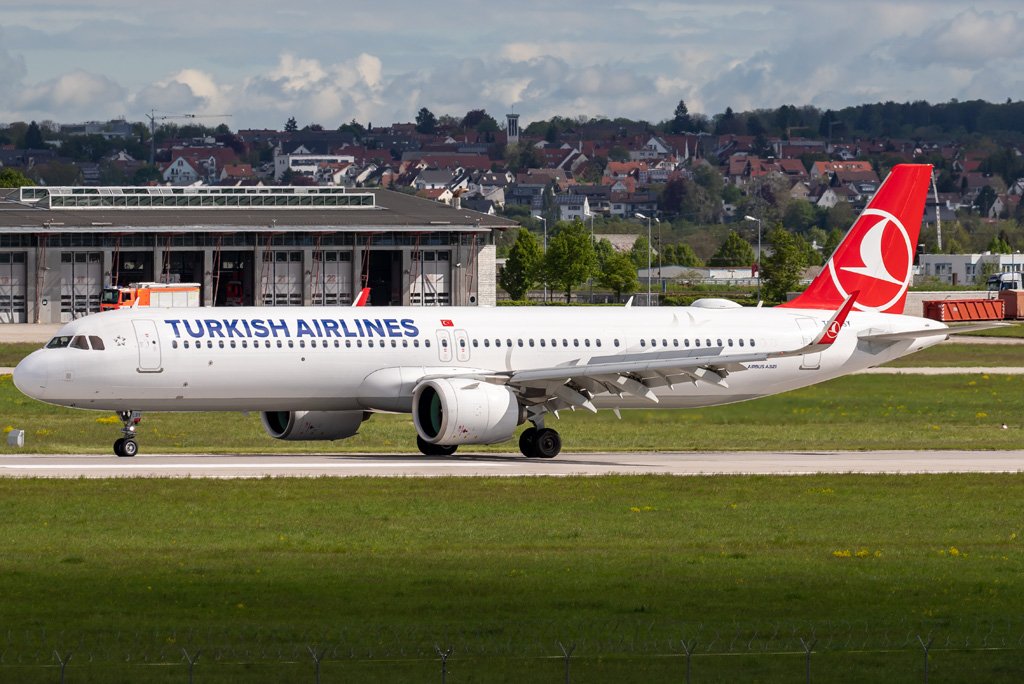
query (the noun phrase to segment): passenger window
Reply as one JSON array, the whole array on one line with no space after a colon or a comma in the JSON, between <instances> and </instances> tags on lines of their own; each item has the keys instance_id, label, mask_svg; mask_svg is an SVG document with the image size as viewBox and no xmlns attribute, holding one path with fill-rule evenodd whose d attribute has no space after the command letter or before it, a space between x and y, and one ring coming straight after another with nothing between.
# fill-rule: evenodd
<instances>
[{"instance_id":1,"label":"passenger window","mask_svg":"<svg viewBox=\"0 0 1024 684\"><path fill-rule=\"evenodd\" d=\"M92 346L92 350L104 350L105 348L103 341L100 337L96 336L89 336L89 340Z\"/></svg>"},{"instance_id":2,"label":"passenger window","mask_svg":"<svg viewBox=\"0 0 1024 684\"><path fill-rule=\"evenodd\" d=\"M510 338L507 338L506 341L506 346L511 348L513 346L512 341Z\"/></svg>"},{"instance_id":3,"label":"passenger window","mask_svg":"<svg viewBox=\"0 0 1024 684\"><path fill-rule=\"evenodd\" d=\"M347 348L351 348L352 345L351 340L346 339L345 341L345 345Z\"/></svg>"},{"instance_id":4,"label":"passenger window","mask_svg":"<svg viewBox=\"0 0 1024 684\"><path fill-rule=\"evenodd\" d=\"M601 347L602 345L601 340L596 338L595 343L597 347Z\"/></svg>"},{"instance_id":5,"label":"passenger window","mask_svg":"<svg viewBox=\"0 0 1024 684\"><path fill-rule=\"evenodd\" d=\"M247 340L242 340L241 344L242 348L248 348Z\"/></svg>"},{"instance_id":6,"label":"passenger window","mask_svg":"<svg viewBox=\"0 0 1024 684\"><path fill-rule=\"evenodd\" d=\"M699 338L696 338L694 342L696 347L700 347L701 345Z\"/></svg>"},{"instance_id":7,"label":"passenger window","mask_svg":"<svg viewBox=\"0 0 1024 684\"><path fill-rule=\"evenodd\" d=\"M442 339L441 342L442 347L446 348L448 347L448 343L447 339Z\"/></svg>"},{"instance_id":8,"label":"passenger window","mask_svg":"<svg viewBox=\"0 0 1024 684\"><path fill-rule=\"evenodd\" d=\"M489 338L485 338L484 341L484 346L485 348L489 348L490 347L490 343Z\"/></svg>"},{"instance_id":9,"label":"passenger window","mask_svg":"<svg viewBox=\"0 0 1024 684\"><path fill-rule=\"evenodd\" d=\"M651 345L652 347L656 347L657 345L657 340L652 338L651 341Z\"/></svg>"},{"instance_id":10,"label":"passenger window","mask_svg":"<svg viewBox=\"0 0 1024 684\"><path fill-rule=\"evenodd\" d=\"M424 345L426 348L430 348L431 346L431 342L428 338L427 340L424 340Z\"/></svg>"},{"instance_id":11,"label":"passenger window","mask_svg":"<svg viewBox=\"0 0 1024 684\"><path fill-rule=\"evenodd\" d=\"M539 342L541 347L545 347L546 346L546 342L544 338L540 338Z\"/></svg>"},{"instance_id":12,"label":"passenger window","mask_svg":"<svg viewBox=\"0 0 1024 684\"><path fill-rule=\"evenodd\" d=\"M673 341L673 346L675 347L679 347L679 342L677 338L674 338Z\"/></svg>"},{"instance_id":13,"label":"passenger window","mask_svg":"<svg viewBox=\"0 0 1024 684\"><path fill-rule=\"evenodd\" d=\"M371 338L370 340L367 340L367 347L372 348L374 347L374 342Z\"/></svg>"},{"instance_id":14,"label":"passenger window","mask_svg":"<svg viewBox=\"0 0 1024 684\"><path fill-rule=\"evenodd\" d=\"M397 340L393 339L392 338L391 343L392 348L397 348Z\"/></svg>"},{"instance_id":15,"label":"passenger window","mask_svg":"<svg viewBox=\"0 0 1024 684\"><path fill-rule=\"evenodd\" d=\"M340 340L336 339L334 339L333 342L335 349L340 348Z\"/></svg>"},{"instance_id":16,"label":"passenger window","mask_svg":"<svg viewBox=\"0 0 1024 684\"><path fill-rule=\"evenodd\" d=\"M521 339L519 339L517 340L519 348L520 347L523 347L523 340Z\"/></svg>"},{"instance_id":17,"label":"passenger window","mask_svg":"<svg viewBox=\"0 0 1024 684\"><path fill-rule=\"evenodd\" d=\"M750 338L749 343L751 347L753 347L755 346L755 342L754 338Z\"/></svg>"},{"instance_id":18,"label":"passenger window","mask_svg":"<svg viewBox=\"0 0 1024 684\"><path fill-rule=\"evenodd\" d=\"M472 345L475 349L476 348L479 346L478 340L474 338L472 341Z\"/></svg>"},{"instance_id":19,"label":"passenger window","mask_svg":"<svg viewBox=\"0 0 1024 684\"><path fill-rule=\"evenodd\" d=\"M294 341L292 340L288 340L288 347L290 348L294 348Z\"/></svg>"},{"instance_id":20,"label":"passenger window","mask_svg":"<svg viewBox=\"0 0 1024 684\"><path fill-rule=\"evenodd\" d=\"M418 339L414 339L413 341L413 345L416 349L417 348L420 346L419 341Z\"/></svg>"},{"instance_id":21,"label":"passenger window","mask_svg":"<svg viewBox=\"0 0 1024 684\"><path fill-rule=\"evenodd\" d=\"M722 339L721 340L720 338L716 340L718 348L723 346Z\"/></svg>"},{"instance_id":22,"label":"passenger window","mask_svg":"<svg viewBox=\"0 0 1024 684\"><path fill-rule=\"evenodd\" d=\"M402 342L403 349L404 348L408 348L409 344L407 339L403 339Z\"/></svg>"},{"instance_id":23,"label":"passenger window","mask_svg":"<svg viewBox=\"0 0 1024 684\"><path fill-rule=\"evenodd\" d=\"M219 340L218 343L218 347L223 349L225 345L223 340Z\"/></svg>"},{"instance_id":24,"label":"passenger window","mask_svg":"<svg viewBox=\"0 0 1024 684\"><path fill-rule=\"evenodd\" d=\"M356 344L357 348L362 348L362 340L356 340Z\"/></svg>"},{"instance_id":25,"label":"passenger window","mask_svg":"<svg viewBox=\"0 0 1024 684\"><path fill-rule=\"evenodd\" d=\"M585 339L584 340L584 344L586 347L590 347L590 340L591 339L587 338Z\"/></svg>"},{"instance_id":26,"label":"passenger window","mask_svg":"<svg viewBox=\"0 0 1024 684\"><path fill-rule=\"evenodd\" d=\"M731 338L730 337L727 341L729 347L733 347L733 339Z\"/></svg>"},{"instance_id":27,"label":"passenger window","mask_svg":"<svg viewBox=\"0 0 1024 684\"><path fill-rule=\"evenodd\" d=\"M619 341L616 337L614 340L613 338L613 344L615 347L619 347Z\"/></svg>"},{"instance_id":28,"label":"passenger window","mask_svg":"<svg viewBox=\"0 0 1024 684\"><path fill-rule=\"evenodd\" d=\"M687 349L690 345L689 339L688 338L684 338L684 347L687 347Z\"/></svg>"},{"instance_id":29,"label":"passenger window","mask_svg":"<svg viewBox=\"0 0 1024 684\"><path fill-rule=\"evenodd\" d=\"M306 347L305 340L300 340L299 343L300 348L304 348Z\"/></svg>"},{"instance_id":30,"label":"passenger window","mask_svg":"<svg viewBox=\"0 0 1024 684\"><path fill-rule=\"evenodd\" d=\"M579 340L578 338L574 338L573 342L574 346L575 347L579 347Z\"/></svg>"},{"instance_id":31,"label":"passenger window","mask_svg":"<svg viewBox=\"0 0 1024 684\"><path fill-rule=\"evenodd\" d=\"M534 341L531 337L528 342L529 342L529 345L531 348L534 347Z\"/></svg>"},{"instance_id":32,"label":"passenger window","mask_svg":"<svg viewBox=\"0 0 1024 684\"><path fill-rule=\"evenodd\" d=\"M87 340L85 336L79 335L75 335L72 339L69 346L72 348L87 350L89 349L89 345Z\"/></svg>"},{"instance_id":33,"label":"passenger window","mask_svg":"<svg viewBox=\"0 0 1024 684\"><path fill-rule=\"evenodd\" d=\"M235 340L231 340L230 343L230 347L232 348L236 348L236 342Z\"/></svg>"},{"instance_id":34,"label":"passenger window","mask_svg":"<svg viewBox=\"0 0 1024 684\"><path fill-rule=\"evenodd\" d=\"M210 340L208 340L206 345L208 349L212 349L213 347L213 342Z\"/></svg>"},{"instance_id":35,"label":"passenger window","mask_svg":"<svg viewBox=\"0 0 1024 684\"><path fill-rule=\"evenodd\" d=\"M568 340L564 338L563 337L562 343L563 347L568 347L569 345Z\"/></svg>"},{"instance_id":36,"label":"passenger window","mask_svg":"<svg viewBox=\"0 0 1024 684\"><path fill-rule=\"evenodd\" d=\"M551 338L551 347L557 347L557 340L553 338L552 340Z\"/></svg>"},{"instance_id":37,"label":"passenger window","mask_svg":"<svg viewBox=\"0 0 1024 684\"><path fill-rule=\"evenodd\" d=\"M662 340L662 345L666 347L668 346L667 338Z\"/></svg>"},{"instance_id":38,"label":"passenger window","mask_svg":"<svg viewBox=\"0 0 1024 684\"><path fill-rule=\"evenodd\" d=\"M710 347L711 345L711 341L710 339L706 339L705 342L706 342L706 346Z\"/></svg>"},{"instance_id":39,"label":"passenger window","mask_svg":"<svg viewBox=\"0 0 1024 684\"><path fill-rule=\"evenodd\" d=\"M744 341L741 337L738 341L740 347L743 347L744 345Z\"/></svg>"},{"instance_id":40,"label":"passenger window","mask_svg":"<svg viewBox=\"0 0 1024 684\"><path fill-rule=\"evenodd\" d=\"M466 346L466 340L461 338L457 340L460 348L465 348Z\"/></svg>"},{"instance_id":41,"label":"passenger window","mask_svg":"<svg viewBox=\"0 0 1024 684\"><path fill-rule=\"evenodd\" d=\"M640 342L640 346L642 347L646 347L646 340L641 338Z\"/></svg>"},{"instance_id":42,"label":"passenger window","mask_svg":"<svg viewBox=\"0 0 1024 684\"><path fill-rule=\"evenodd\" d=\"M171 345L173 349L177 349L178 347L178 343L176 340L172 340L172 341ZM187 339L186 341L185 348L187 348Z\"/></svg>"},{"instance_id":43,"label":"passenger window","mask_svg":"<svg viewBox=\"0 0 1024 684\"><path fill-rule=\"evenodd\" d=\"M276 344L278 348L282 348L283 344L284 343L280 340L278 340L277 339Z\"/></svg>"}]
</instances>

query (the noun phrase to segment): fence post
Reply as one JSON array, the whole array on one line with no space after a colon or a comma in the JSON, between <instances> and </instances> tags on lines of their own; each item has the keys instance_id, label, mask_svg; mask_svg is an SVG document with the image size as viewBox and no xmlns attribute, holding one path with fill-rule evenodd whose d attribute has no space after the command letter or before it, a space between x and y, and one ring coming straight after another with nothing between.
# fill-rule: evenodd
<instances>
[{"instance_id":1,"label":"fence post","mask_svg":"<svg viewBox=\"0 0 1024 684\"><path fill-rule=\"evenodd\" d=\"M315 684L320 684L320 667L321 661L326 651L321 649L318 653L312 646L307 645L307 649L313 659L315 667Z\"/></svg>"},{"instance_id":2,"label":"fence post","mask_svg":"<svg viewBox=\"0 0 1024 684\"><path fill-rule=\"evenodd\" d=\"M558 643L563 653L565 670L565 684L570 684L570 658L576 647L575 643L571 645L568 649L559 641Z\"/></svg>"},{"instance_id":3,"label":"fence post","mask_svg":"<svg viewBox=\"0 0 1024 684\"><path fill-rule=\"evenodd\" d=\"M447 667L446 666L447 660L453 652L453 648L451 647L443 651L439 646L435 644L435 651L441 659L441 680L442 684L446 684Z\"/></svg>"},{"instance_id":4,"label":"fence post","mask_svg":"<svg viewBox=\"0 0 1024 684\"><path fill-rule=\"evenodd\" d=\"M188 664L188 680L189 684L193 684L193 678L194 664L198 661L201 651L202 650L197 650L195 654L191 656L185 648L182 649L184 657Z\"/></svg>"},{"instance_id":5,"label":"fence post","mask_svg":"<svg viewBox=\"0 0 1024 684\"><path fill-rule=\"evenodd\" d=\"M817 641L816 639L812 639L810 642L806 642L801 636L800 641L805 651L805 668L806 684L810 684L811 679L810 668L811 654Z\"/></svg>"},{"instance_id":6,"label":"fence post","mask_svg":"<svg viewBox=\"0 0 1024 684\"><path fill-rule=\"evenodd\" d=\"M684 639L681 641L686 657L686 684L690 684L691 680L691 660L693 651L698 641L695 638L691 643Z\"/></svg>"},{"instance_id":7,"label":"fence post","mask_svg":"<svg viewBox=\"0 0 1024 684\"><path fill-rule=\"evenodd\" d=\"M62 658L60 654L54 649L54 655L60 666L60 684L64 684L65 680L65 670L68 663L72 657L72 653L68 653Z\"/></svg>"},{"instance_id":8,"label":"fence post","mask_svg":"<svg viewBox=\"0 0 1024 684\"><path fill-rule=\"evenodd\" d=\"M929 679L929 651L934 639L931 636L926 643L918 634L917 638L924 652L924 683L927 684Z\"/></svg>"}]
</instances>

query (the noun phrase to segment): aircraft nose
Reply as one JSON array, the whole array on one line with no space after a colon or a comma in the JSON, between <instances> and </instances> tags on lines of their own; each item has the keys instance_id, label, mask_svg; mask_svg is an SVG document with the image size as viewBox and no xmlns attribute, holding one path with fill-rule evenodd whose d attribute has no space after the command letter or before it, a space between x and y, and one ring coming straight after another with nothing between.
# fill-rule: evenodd
<instances>
[{"instance_id":1,"label":"aircraft nose","mask_svg":"<svg viewBox=\"0 0 1024 684\"><path fill-rule=\"evenodd\" d=\"M41 399L45 393L48 381L47 362L40 357L40 352L34 352L19 363L13 371L13 382L20 391L30 397Z\"/></svg>"}]
</instances>

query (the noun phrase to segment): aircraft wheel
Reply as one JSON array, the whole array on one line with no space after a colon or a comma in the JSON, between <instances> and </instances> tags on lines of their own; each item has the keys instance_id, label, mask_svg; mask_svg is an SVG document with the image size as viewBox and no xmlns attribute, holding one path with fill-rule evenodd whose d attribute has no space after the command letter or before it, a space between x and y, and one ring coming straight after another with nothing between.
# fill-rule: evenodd
<instances>
[{"instance_id":1,"label":"aircraft wheel","mask_svg":"<svg viewBox=\"0 0 1024 684\"><path fill-rule=\"evenodd\" d=\"M123 457L125 455L123 452L123 446L126 440L123 438L118 438L114 443L113 448L114 454L119 457Z\"/></svg>"},{"instance_id":2,"label":"aircraft wheel","mask_svg":"<svg viewBox=\"0 0 1024 684\"><path fill-rule=\"evenodd\" d=\"M520 434L519 441L519 448L522 454L528 458L538 457L536 449L536 437L538 430L534 427L529 427Z\"/></svg>"},{"instance_id":3,"label":"aircraft wheel","mask_svg":"<svg viewBox=\"0 0 1024 684\"><path fill-rule=\"evenodd\" d=\"M129 439L125 439L121 449L121 456L128 457L134 457L138 452L138 447L137 443L133 440Z\"/></svg>"},{"instance_id":4,"label":"aircraft wheel","mask_svg":"<svg viewBox=\"0 0 1024 684\"><path fill-rule=\"evenodd\" d=\"M454 454L457 449L457 445L443 445L433 444L424 440L417 434L417 446L421 453L427 456L450 456Z\"/></svg>"},{"instance_id":5,"label":"aircraft wheel","mask_svg":"<svg viewBox=\"0 0 1024 684\"><path fill-rule=\"evenodd\" d=\"M554 429L547 428L537 431L534 441L534 450L536 455L541 458L553 458L559 454L562 446L560 435Z\"/></svg>"}]
</instances>

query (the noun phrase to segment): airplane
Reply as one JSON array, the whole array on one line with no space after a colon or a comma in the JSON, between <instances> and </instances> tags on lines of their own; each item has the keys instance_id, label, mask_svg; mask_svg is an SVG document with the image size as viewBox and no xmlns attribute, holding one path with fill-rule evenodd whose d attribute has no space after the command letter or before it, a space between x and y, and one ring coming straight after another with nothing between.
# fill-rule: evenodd
<instances>
[{"instance_id":1,"label":"airplane","mask_svg":"<svg viewBox=\"0 0 1024 684\"><path fill-rule=\"evenodd\" d=\"M725 299L704 298L687 307L546 308L542 307L269 307L125 309L85 316L63 326L45 346L23 359L14 370L14 383L26 395L55 405L117 412L123 424L113 452L121 457L137 454L137 427L144 411L256 411L269 437L282 440L334 440L352 437L374 412L412 413L418 449L427 456L452 455L459 446L498 443L513 439L520 425L529 424L519 435L518 446L525 457L552 458L563 448L560 435L545 419L562 411L612 409L702 407L754 399L808 386L896 359L946 340L951 331L944 323L903 314L931 171L929 165L896 165L819 274L796 299L776 307L744 307Z\"/></svg>"}]
</instances>

